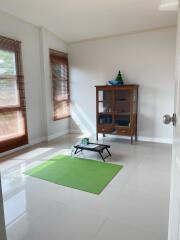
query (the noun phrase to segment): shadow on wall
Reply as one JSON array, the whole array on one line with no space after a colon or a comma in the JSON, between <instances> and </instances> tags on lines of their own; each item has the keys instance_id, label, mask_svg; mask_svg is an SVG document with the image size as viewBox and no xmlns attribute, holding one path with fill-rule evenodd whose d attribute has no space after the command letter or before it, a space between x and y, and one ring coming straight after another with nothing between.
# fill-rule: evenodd
<instances>
[{"instance_id":1,"label":"shadow on wall","mask_svg":"<svg viewBox=\"0 0 180 240\"><path fill-rule=\"evenodd\" d=\"M145 85L141 85L140 88L139 104L138 119L138 134L139 136L150 137L154 137L157 135L159 118L161 118L162 113L161 104L162 99L158 97L160 94L157 89L156 87L152 87ZM70 129L75 132L84 134L86 136L91 136L95 135L96 131L96 118L95 120L96 113L96 109L94 108L88 108L81 107L81 105L76 103L72 103L71 112L71 125ZM88 116L92 116L95 118L93 119ZM144 96L143 98L141 97Z\"/></svg>"},{"instance_id":2,"label":"shadow on wall","mask_svg":"<svg viewBox=\"0 0 180 240\"><path fill-rule=\"evenodd\" d=\"M140 85L140 89L139 104L138 109L139 107L138 116L138 134L139 136L152 137L156 136L157 132L156 125L156 119L159 113L157 105L158 106L159 105L158 102L160 99L158 99L158 93L156 88L154 86L154 88L147 86ZM142 96L146 96L144 98L140 97Z\"/></svg>"},{"instance_id":3,"label":"shadow on wall","mask_svg":"<svg viewBox=\"0 0 180 240\"><path fill-rule=\"evenodd\" d=\"M155 125L154 127L152 123L153 121L153 116L151 117L145 115L140 113L139 115L138 113L138 136L145 137L152 137L156 136L156 132Z\"/></svg>"},{"instance_id":4,"label":"shadow on wall","mask_svg":"<svg viewBox=\"0 0 180 240\"><path fill-rule=\"evenodd\" d=\"M87 136L91 136L96 133L96 128L95 123L93 124L89 118L87 114L88 110L89 109L85 109L85 111L79 106L81 105L76 104L72 104L71 111L71 128L72 130L76 130Z\"/></svg>"}]
</instances>

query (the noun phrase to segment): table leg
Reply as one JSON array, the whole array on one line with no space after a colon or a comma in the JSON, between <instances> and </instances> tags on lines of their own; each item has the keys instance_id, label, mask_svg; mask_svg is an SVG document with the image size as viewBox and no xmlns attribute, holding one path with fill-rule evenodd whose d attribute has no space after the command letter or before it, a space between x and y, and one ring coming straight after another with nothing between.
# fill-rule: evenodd
<instances>
[{"instance_id":1,"label":"table leg","mask_svg":"<svg viewBox=\"0 0 180 240\"><path fill-rule=\"evenodd\" d=\"M76 155L76 154L78 150L78 149L77 147L74 154Z\"/></svg>"},{"instance_id":2,"label":"table leg","mask_svg":"<svg viewBox=\"0 0 180 240\"><path fill-rule=\"evenodd\" d=\"M131 136L131 144L133 144L133 136Z\"/></svg>"},{"instance_id":3,"label":"table leg","mask_svg":"<svg viewBox=\"0 0 180 240\"><path fill-rule=\"evenodd\" d=\"M74 154L75 155L83 151L81 148L80 151L77 147ZM79 151L78 152L78 150L79 150Z\"/></svg>"},{"instance_id":4,"label":"table leg","mask_svg":"<svg viewBox=\"0 0 180 240\"><path fill-rule=\"evenodd\" d=\"M106 149L108 153L110 157L111 155L111 154L108 149L107 147Z\"/></svg>"},{"instance_id":5,"label":"table leg","mask_svg":"<svg viewBox=\"0 0 180 240\"><path fill-rule=\"evenodd\" d=\"M98 131L96 134L96 139L98 142Z\"/></svg>"},{"instance_id":6,"label":"table leg","mask_svg":"<svg viewBox=\"0 0 180 240\"><path fill-rule=\"evenodd\" d=\"M105 162L105 160L103 156L99 150L99 153L104 162Z\"/></svg>"}]
</instances>

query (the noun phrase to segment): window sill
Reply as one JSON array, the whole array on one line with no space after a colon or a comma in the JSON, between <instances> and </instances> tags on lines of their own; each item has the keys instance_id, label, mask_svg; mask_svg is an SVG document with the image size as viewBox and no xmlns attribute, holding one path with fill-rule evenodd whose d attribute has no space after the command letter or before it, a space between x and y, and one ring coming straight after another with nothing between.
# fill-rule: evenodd
<instances>
[{"instance_id":1,"label":"window sill","mask_svg":"<svg viewBox=\"0 0 180 240\"><path fill-rule=\"evenodd\" d=\"M70 118L70 115L67 116L59 118L55 118L54 116L53 121L57 121L65 119Z\"/></svg>"}]
</instances>

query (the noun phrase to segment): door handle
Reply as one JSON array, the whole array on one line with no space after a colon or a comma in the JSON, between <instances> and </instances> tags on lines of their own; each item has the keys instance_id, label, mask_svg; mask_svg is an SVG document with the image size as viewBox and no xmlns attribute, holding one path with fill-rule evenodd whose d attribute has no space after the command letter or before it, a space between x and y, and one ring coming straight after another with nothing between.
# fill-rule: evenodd
<instances>
[{"instance_id":1,"label":"door handle","mask_svg":"<svg viewBox=\"0 0 180 240\"><path fill-rule=\"evenodd\" d=\"M173 126L175 126L177 121L176 115L175 112L171 118L171 116L167 114L163 116L163 123L166 124L170 124L172 121Z\"/></svg>"}]
</instances>

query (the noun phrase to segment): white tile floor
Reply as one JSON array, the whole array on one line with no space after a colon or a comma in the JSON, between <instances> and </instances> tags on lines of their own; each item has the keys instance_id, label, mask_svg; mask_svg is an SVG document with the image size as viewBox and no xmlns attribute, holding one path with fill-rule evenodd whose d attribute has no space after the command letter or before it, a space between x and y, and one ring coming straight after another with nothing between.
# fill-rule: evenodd
<instances>
[{"instance_id":1,"label":"white tile floor","mask_svg":"<svg viewBox=\"0 0 180 240\"><path fill-rule=\"evenodd\" d=\"M134 145L128 143L118 139L107 138L105 141L111 145L112 158L107 159L111 162L125 166L100 195L96 195L65 187L41 180L23 175L24 171L50 158L51 156L60 152L68 154L72 145L78 141L78 135L67 135L60 139L52 141L48 143L40 144L35 147L12 156L0 164L0 168L2 172L2 180L5 212L8 240L167 240L167 235L170 173L171 151L171 146L163 144L145 143L140 142ZM99 159L98 155L91 153L84 153L87 158Z\"/></svg>"}]
</instances>

